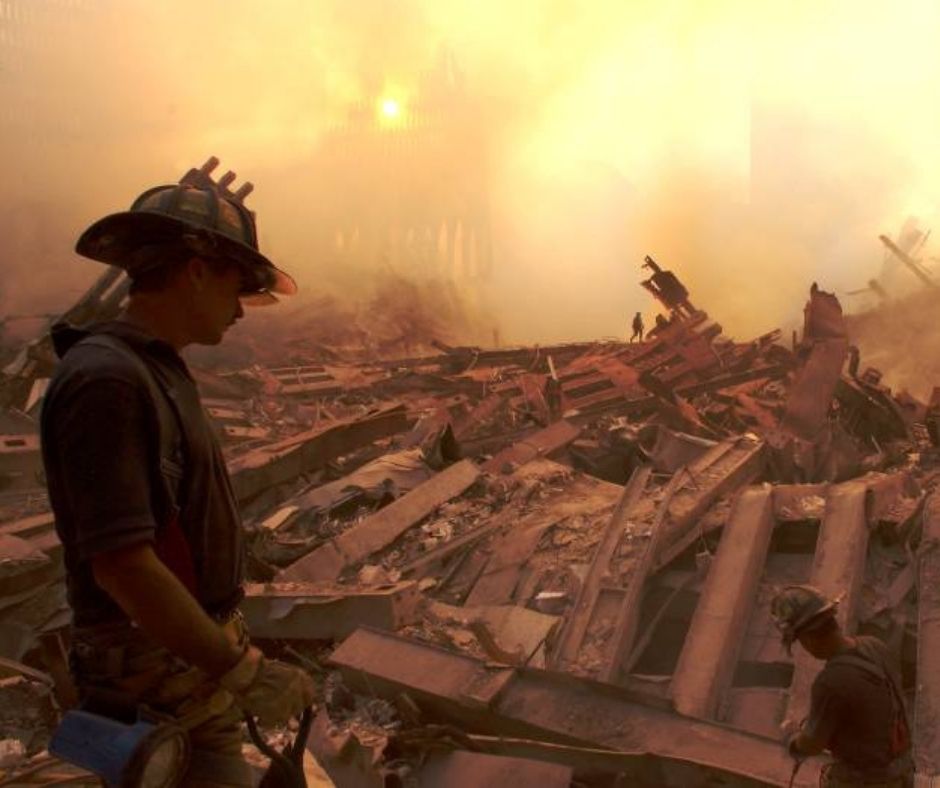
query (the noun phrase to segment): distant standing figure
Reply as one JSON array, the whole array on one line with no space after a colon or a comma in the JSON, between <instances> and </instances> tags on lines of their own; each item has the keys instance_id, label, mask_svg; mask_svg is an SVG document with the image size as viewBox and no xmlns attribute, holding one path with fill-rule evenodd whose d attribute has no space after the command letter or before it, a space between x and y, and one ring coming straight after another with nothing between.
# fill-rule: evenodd
<instances>
[{"instance_id":1,"label":"distant standing figure","mask_svg":"<svg viewBox=\"0 0 940 788\"><path fill-rule=\"evenodd\" d=\"M632 322L632 327L633 333L630 339L630 342L638 341L642 342L644 333L644 325L641 313L637 312Z\"/></svg>"}]
</instances>

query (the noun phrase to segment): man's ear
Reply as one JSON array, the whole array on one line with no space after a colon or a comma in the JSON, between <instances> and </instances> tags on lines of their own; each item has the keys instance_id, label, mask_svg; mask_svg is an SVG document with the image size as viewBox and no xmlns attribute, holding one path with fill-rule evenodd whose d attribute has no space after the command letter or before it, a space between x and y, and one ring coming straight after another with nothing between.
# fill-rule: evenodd
<instances>
[{"instance_id":1,"label":"man's ear","mask_svg":"<svg viewBox=\"0 0 940 788\"><path fill-rule=\"evenodd\" d=\"M196 292L201 292L207 288L209 284L210 273L209 264L203 259L199 257L192 257L187 262L185 268L187 277Z\"/></svg>"}]
</instances>

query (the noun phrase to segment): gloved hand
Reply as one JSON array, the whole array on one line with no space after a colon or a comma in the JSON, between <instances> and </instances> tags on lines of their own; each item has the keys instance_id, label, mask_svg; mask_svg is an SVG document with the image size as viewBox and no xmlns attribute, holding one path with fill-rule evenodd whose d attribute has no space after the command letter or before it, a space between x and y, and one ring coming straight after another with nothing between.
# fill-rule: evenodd
<instances>
[{"instance_id":1,"label":"gloved hand","mask_svg":"<svg viewBox=\"0 0 940 788\"><path fill-rule=\"evenodd\" d=\"M311 676L300 668L282 662L266 659L257 647L249 646L239 662L219 679L219 684L234 695L236 704L245 712L256 717L262 726L268 726L286 723L291 717L298 717L313 703L315 688Z\"/></svg>"},{"instance_id":2,"label":"gloved hand","mask_svg":"<svg viewBox=\"0 0 940 788\"><path fill-rule=\"evenodd\" d=\"M783 721L779 726L780 733L783 740L788 742L791 737L800 730L800 725L795 721L788 718Z\"/></svg>"}]
</instances>

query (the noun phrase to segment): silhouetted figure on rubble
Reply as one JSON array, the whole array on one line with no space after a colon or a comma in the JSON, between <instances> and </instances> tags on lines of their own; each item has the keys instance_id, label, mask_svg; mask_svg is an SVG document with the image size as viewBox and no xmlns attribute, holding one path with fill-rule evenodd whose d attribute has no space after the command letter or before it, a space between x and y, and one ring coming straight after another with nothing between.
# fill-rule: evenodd
<instances>
[{"instance_id":1,"label":"silhouetted figure on rubble","mask_svg":"<svg viewBox=\"0 0 940 788\"><path fill-rule=\"evenodd\" d=\"M642 342L645 329L641 313L637 312L634 317L632 323L632 334L630 340L631 343L635 341Z\"/></svg>"},{"instance_id":2,"label":"silhouetted figure on rubble","mask_svg":"<svg viewBox=\"0 0 940 788\"><path fill-rule=\"evenodd\" d=\"M655 320L655 324L653 328L648 331L647 338L651 338L655 336L670 325L670 321L662 314L657 314Z\"/></svg>"}]
</instances>

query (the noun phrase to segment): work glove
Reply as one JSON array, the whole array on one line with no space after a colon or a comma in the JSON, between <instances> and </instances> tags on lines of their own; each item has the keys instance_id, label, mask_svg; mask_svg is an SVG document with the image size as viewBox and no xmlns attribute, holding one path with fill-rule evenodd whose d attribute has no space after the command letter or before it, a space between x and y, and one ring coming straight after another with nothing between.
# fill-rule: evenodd
<instances>
[{"instance_id":1,"label":"work glove","mask_svg":"<svg viewBox=\"0 0 940 788\"><path fill-rule=\"evenodd\" d=\"M267 659L255 646L249 646L238 663L219 679L219 684L233 695L237 706L245 713L257 718L262 727L284 724L293 717L299 717L305 709L312 705L315 690L312 678L302 669L279 661Z\"/></svg>"},{"instance_id":2,"label":"work glove","mask_svg":"<svg viewBox=\"0 0 940 788\"><path fill-rule=\"evenodd\" d=\"M786 718L779 726L781 737L785 742L788 742L792 736L800 731L800 724L794 720Z\"/></svg>"}]
</instances>

